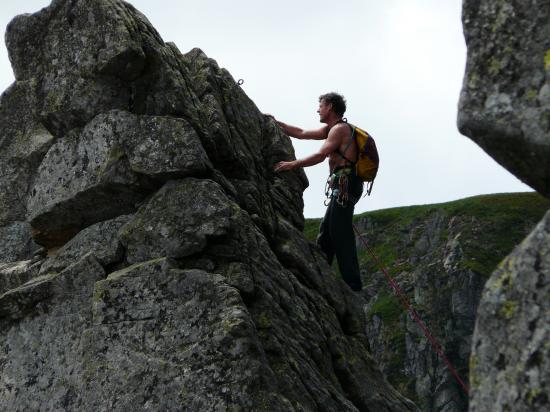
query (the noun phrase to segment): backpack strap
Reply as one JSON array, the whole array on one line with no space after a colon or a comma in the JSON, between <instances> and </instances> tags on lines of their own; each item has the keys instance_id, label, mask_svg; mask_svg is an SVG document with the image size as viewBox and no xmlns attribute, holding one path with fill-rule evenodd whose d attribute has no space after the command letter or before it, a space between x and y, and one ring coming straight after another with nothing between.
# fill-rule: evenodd
<instances>
[{"instance_id":1,"label":"backpack strap","mask_svg":"<svg viewBox=\"0 0 550 412\"><path fill-rule=\"evenodd\" d=\"M351 163L352 164L354 164L358 161L353 161L346 157L345 154L351 145L355 140L355 129L352 125L348 124L351 130L351 138L347 145L346 146L343 152L340 152L340 149L335 152L342 157L345 160ZM337 123L344 122L342 121L341 121Z\"/></svg>"},{"instance_id":2,"label":"backpack strap","mask_svg":"<svg viewBox=\"0 0 550 412\"><path fill-rule=\"evenodd\" d=\"M373 179L370 183L370 184L367 189L366 193L369 197L370 196L372 189L374 181Z\"/></svg>"}]
</instances>

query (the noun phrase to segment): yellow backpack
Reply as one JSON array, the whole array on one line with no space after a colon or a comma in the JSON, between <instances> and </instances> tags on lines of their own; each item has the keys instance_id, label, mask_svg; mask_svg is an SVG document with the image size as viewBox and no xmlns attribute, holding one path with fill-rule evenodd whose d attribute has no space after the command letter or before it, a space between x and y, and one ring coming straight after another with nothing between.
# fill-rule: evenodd
<instances>
[{"instance_id":1,"label":"yellow backpack","mask_svg":"<svg viewBox=\"0 0 550 412\"><path fill-rule=\"evenodd\" d=\"M374 180L377 174L379 166L379 157L375 141L369 133L360 128L348 123L352 133L352 138L350 142L355 141L357 148L357 158L355 163L348 159L340 152L340 156L354 164L356 169L356 175L368 184L366 193L370 196Z\"/></svg>"}]
</instances>

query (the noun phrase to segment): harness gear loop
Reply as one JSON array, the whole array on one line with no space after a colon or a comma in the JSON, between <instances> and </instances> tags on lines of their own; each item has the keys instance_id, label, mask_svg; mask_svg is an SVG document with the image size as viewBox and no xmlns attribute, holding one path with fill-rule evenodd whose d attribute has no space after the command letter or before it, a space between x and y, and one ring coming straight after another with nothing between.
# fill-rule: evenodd
<instances>
[{"instance_id":1,"label":"harness gear loop","mask_svg":"<svg viewBox=\"0 0 550 412\"><path fill-rule=\"evenodd\" d=\"M332 176L329 176L329 177L326 182L325 187L325 195L326 197L324 201L324 205L327 206L329 205L331 197L331 184Z\"/></svg>"},{"instance_id":2,"label":"harness gear loop","mask_svg":"<svg viewBox=\"0 0 550 412\"><path fill-rule=\"evenodd\" d=\"M325 194L326 198L324 202L325 206L329 205L332 198L335 198L336 202L342 207L346 207L346 203L349 198L349 187L350 183L348 174L352 172L352 168L346 167L348 168L339 169L335 170L329 177L326 183L325 188Z\"/></svg>"},{"instance_id":3,"label":"harness gear loop","mask_svg":"<svg viewBox=\"0 0 550 412\"><path fill-rule=\"evenodd\" d=\"M342 173L339 177L338 182L338 187L339 191L338 194L337 201L341 206L345 207L345 202L347 202L348 198L348 194L349 180L347 175L343 174Z\"/></svg>"}]
</instances>

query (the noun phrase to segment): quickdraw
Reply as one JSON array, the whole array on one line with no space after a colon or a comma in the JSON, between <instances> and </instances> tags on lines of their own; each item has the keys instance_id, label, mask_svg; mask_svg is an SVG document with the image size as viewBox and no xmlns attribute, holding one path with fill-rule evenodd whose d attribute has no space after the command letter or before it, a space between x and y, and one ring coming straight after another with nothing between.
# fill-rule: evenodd
<instances>
[{"instance_id":1,"label":"quickdraw","mask_svg":"<svg viewBox=\"0 0 550 412\"><path fill-rule=\"evenodd\" d=\"M337 198L337 203L343 207L345 207L345 203L347 202L348 198L348 192L349 180L347 175L342 174L338 179L338 190L339 192Z\"/></svg>"},{"instance_id":2,"label":"quickdraw","mask_svg":"<svg viewBox=\"0 0 550 412\"><path fill-rule=\"evenodd\" d=\"M345 168L340 173L336 172L330 175L326 183L325 188L325 192L326 198L324 202L325 207L329 205L332 198L335 198L337 203L341 206L345 207L348 200L349 184L349 178Z\"/></svg>"}]
</instances>

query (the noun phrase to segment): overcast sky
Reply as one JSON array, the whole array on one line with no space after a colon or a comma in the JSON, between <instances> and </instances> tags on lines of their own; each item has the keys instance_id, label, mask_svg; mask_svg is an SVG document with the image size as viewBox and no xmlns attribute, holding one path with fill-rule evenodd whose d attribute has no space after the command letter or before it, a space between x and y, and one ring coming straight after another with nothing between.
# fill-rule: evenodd
<instances>
[{"instance_id":1,"label":"overcast sky","mask_svg":"<svg viewBox=\"0 0 550 412\"><path fill-rule=\"evenodd\" d=\"M243 89L263 113L270 113L282 121L305 128L318 128L318 95L334 90L344 95L348 104L346 115L349 121L369 131L376 140L381 160L380 170L371 196L362 199L356 207L356 213L390 207L443 202L478 194L531 190L495 162L470 140L458 133L456 126L457 104L465 66L466 50L462 33L460 0L350 0L343 2L315 0L265 2L249 0L218 1L210 0L132 0L132 4L146 15L164 39L175 43L183 53L197 46L230 72L235 79L244 79ZM321 217L324 213L324 187L329 167L326 163L305 169L311 185L304 194L305 217ZM3 0L0 4L0 22L4 30L11 18L18 14L37 11L51 2L36 0ZM0 89L4 91L13 81L13 75L3 42L0 51ZM293 141L298 158L317 150L321 142Z\"/></svg>"}]
</instances>

